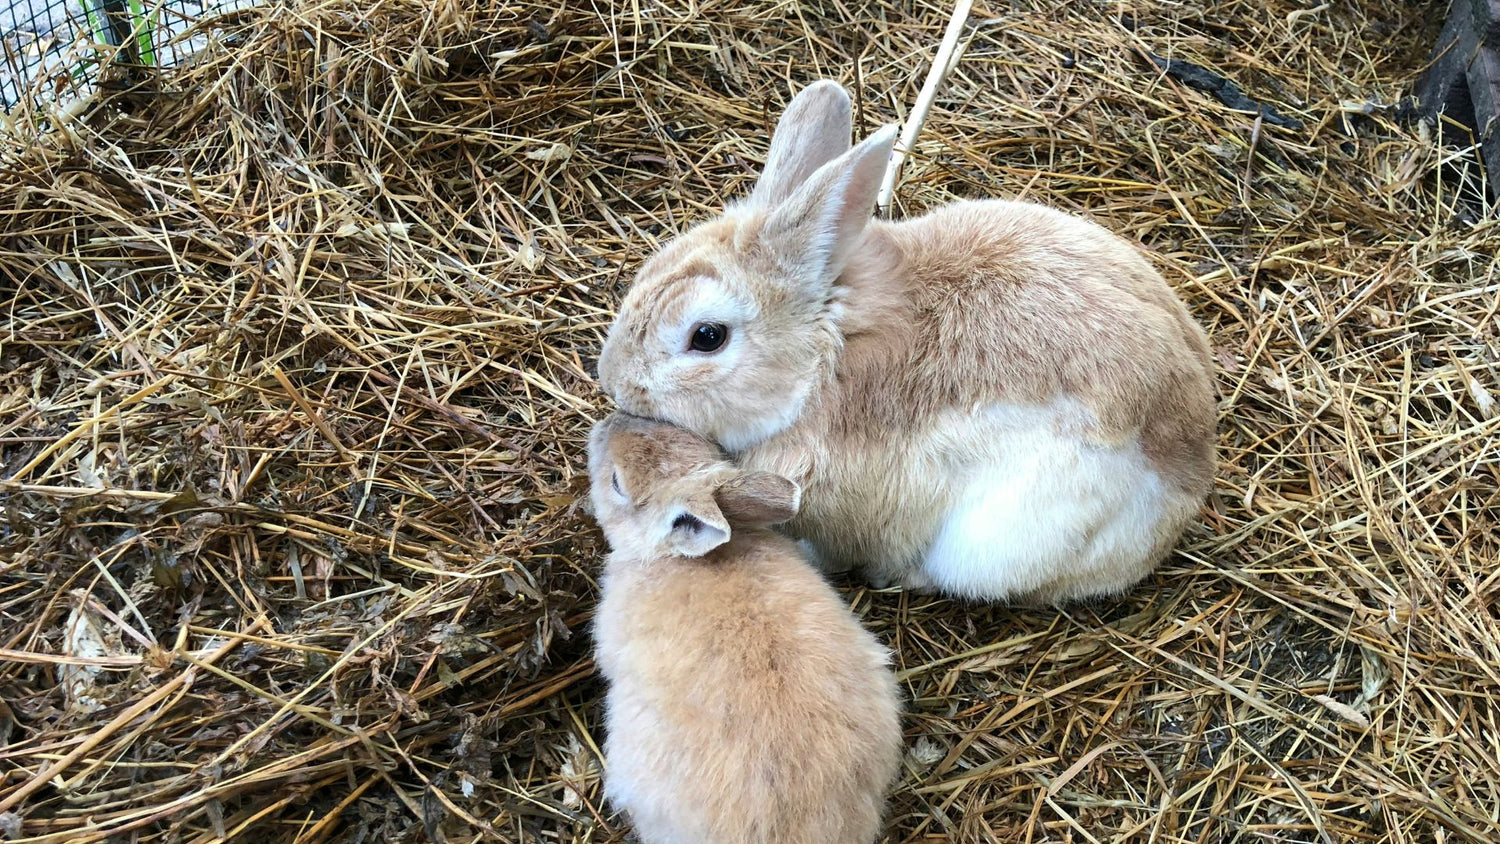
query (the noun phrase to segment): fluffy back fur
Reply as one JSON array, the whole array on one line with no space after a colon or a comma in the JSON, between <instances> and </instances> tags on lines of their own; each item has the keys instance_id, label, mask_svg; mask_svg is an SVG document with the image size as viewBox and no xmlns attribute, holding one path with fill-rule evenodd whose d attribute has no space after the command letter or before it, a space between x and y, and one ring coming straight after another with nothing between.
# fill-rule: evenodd
<instances>
[{"instance_id":1,"label":"fluffy back fur","mask_svg":"<svg viewBox=\"0 0 1500 844\"><path fill-rule=\"evenodd\" d=\"M617 414L597 425L590 442L593 507L613 550L605 567L595 629L597 663L610 684L606 700L606 795L627 812L644 844L869 844L879 833L884 797L897 772L901 745L898 696L885 649L859 625L840 598L801 557L794 543L766 528L796 513L798 488L782 477L736 469L708 440L672 426Z\"/></svg>"}]
</instances>

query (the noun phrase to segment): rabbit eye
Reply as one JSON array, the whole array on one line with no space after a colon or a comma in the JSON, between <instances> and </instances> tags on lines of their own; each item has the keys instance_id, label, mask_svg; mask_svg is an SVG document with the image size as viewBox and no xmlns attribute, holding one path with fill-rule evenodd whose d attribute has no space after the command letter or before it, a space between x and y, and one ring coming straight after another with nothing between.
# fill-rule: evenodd
<instances>
[{"instance_id":1,"label":"rabbit eye","mask_svg":"<svg viewBox=\"0 0 1500 844\"><path fill-rule=\"evenodd\" d=\"M618 472L617 471L612 473L611 484L614 492L624 498L625 494L620 483Z\"/></svg>"},{"instance_id":2,"label":"rabbit eye","mask_svg":"<svg viewBox=\"0 0 1500 844\"><path fill-rule=\"evenodd\" d=\"M728 327L721 323L699 323L694 327L690 336L690 349L694 351L709 353L717 351L726 344L729 334Z\"/></svg>"}]
</instances>

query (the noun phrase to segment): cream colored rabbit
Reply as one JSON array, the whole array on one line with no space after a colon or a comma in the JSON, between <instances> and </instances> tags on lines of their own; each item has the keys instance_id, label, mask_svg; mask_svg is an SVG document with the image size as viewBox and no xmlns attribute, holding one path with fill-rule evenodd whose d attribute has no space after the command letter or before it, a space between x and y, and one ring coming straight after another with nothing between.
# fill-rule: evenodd
<instances>
[{"instance_id":1,"label":"cream colored rabbit","mask_svg":"<svg viewBox=\"0 0 1500 844\"><path fill-rule=\"evenodd\" d=\"M605 796L628 814L644 844L869 844L878 834L886 791L895 779L901 752L898 693L886 652L788 539L767 527L794 516L800 494L795 484L774 474L740 471L704 438L667 424L616 414L595 426L589 445L592 507L610 545L595 622L596 662L609 684L606 700Z\"/></svg>"},{"instance_id":2,"label":"cream colored rabbit","mask_svg":"<svg viewBox=\"0 0 1500 844\"><path fill-rule=\"evenodd\" d=\"M863 567L871 580L983 599L1057 601L1122 592L1152 571L1195 517L1212 481L1215 404L1207 339L1163 279L1132 245L1091 222L1037 205L1007 201L962 201L900 223L871 220L874 198L896 134L890 125L850 150L850 99L839 85L823 80L797 95L778 125L763 175L750 197L675 239L647 262L619 310L598 364L601 384L627 412L665 419L719 441L743 466L780 473L803 487L803 509L787 530L810 541L828 568Z\"/></svg>"}]
</instances>

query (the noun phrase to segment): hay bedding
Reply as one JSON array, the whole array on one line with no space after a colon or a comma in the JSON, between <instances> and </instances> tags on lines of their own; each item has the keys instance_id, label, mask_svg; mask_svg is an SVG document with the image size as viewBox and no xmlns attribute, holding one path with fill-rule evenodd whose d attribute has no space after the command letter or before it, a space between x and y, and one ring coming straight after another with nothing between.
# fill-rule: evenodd
<instances>
[{"instance_id":1,"label":"hay bedding","mask_svg":"<svg viewBox=\"0 0 1500 844\"><path fill-rule=\"evenodd\" d=\"M18 110L0 151L0 466L0 835L35 841L624 841L625 830L600 804L598 704L586 635L600 541L580 508L583 431L602 406L588 374L604 325L634 266L663 238L746 188L789 84L831 74L858 88L861 128L900 117L914 97L947 9L877 4L503 4L294 0L217 22L218 45L193 66L134 81L50 135L46 115ZM906 778L893 798L890 841L1489 841L1500 835L1497 432L1497 224L1470 152L1440 148L1395 109L1432 36L1426 5L1052 4L1017 2L977 7L965 56L939 99L897 198L905 214L961 196L1021 195L1091 215L1144 242L1214 337L1222 396L1219 485L1198 529L1163 572L1120 601L1056 611L1017 611L848 587L854 609L894 649L910 706ZM1155 70L1143 52L1199 63L1306 126L1300 132L1257 123Z\"/></svg>"}]
</instances>

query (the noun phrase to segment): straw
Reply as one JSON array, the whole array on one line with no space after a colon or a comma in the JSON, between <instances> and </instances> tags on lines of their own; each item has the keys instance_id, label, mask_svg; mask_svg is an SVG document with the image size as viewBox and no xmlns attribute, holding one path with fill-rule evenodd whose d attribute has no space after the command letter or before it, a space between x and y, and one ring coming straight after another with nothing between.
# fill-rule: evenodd
<instances>
[{"instance_id":1,"label":"straw","mask_svg":"<svg viewBox=\"0 0 1500 844\"><path fill-rule=\"evenodd\" d=\"M600 340L638 265L664 241L748 190L790 93L830 75L856 92L861 132L912 114L950 3L572 4L462 0L287 0L205 23L197 61L129 77L60 115L23 103L0 138L0 809L0 837L59 842L627 842L630 827L602 800L600 694L588 640L602 542L583 505L586 429L608 406L592 380ZM1500 230L1472 149L1443 148L1399 106L1432 46L1427 7L1404 4L1017 3L973 4L958 61L938 88L900 180L899 216L969 197L1023 198L1087 216L1141 245L1210 334L1220 397L1216 489L1177 554L1129 595L1060 611L989 606L838 584L859 618L893 651L907 706L904 776L891 795L886 842L1475 842L1499 840L1500 591ZM1199 65L1304 127L1272 126L1164 73L1148 55Z\"/></svg>"}]
</instances>

